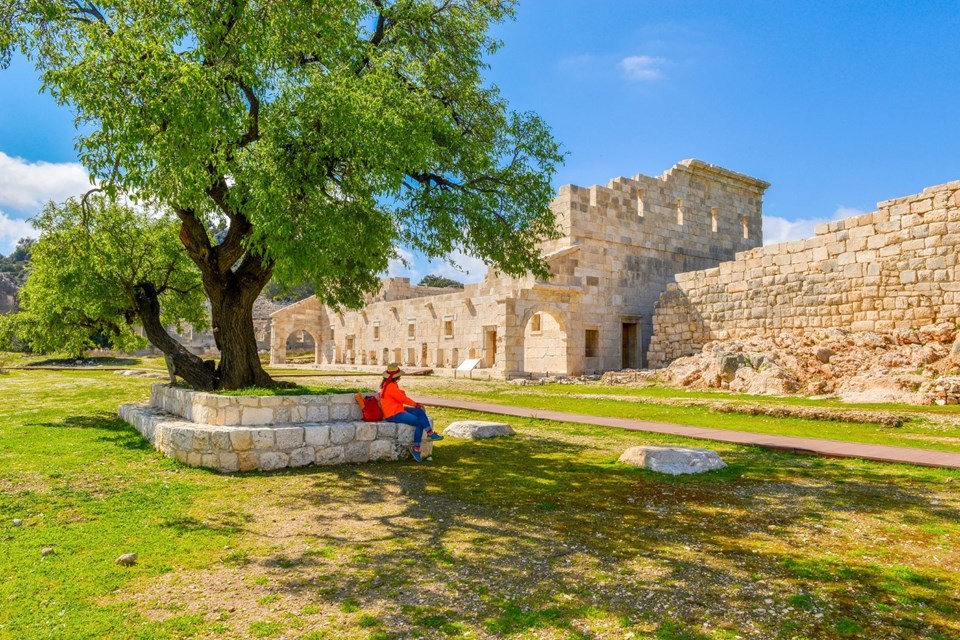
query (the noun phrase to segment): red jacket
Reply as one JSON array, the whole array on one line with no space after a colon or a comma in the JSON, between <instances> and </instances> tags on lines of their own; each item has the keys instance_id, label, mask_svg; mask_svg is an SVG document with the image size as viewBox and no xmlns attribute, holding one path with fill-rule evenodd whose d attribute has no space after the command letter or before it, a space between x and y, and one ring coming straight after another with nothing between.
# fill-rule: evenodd
<instances>
[{"instance_id":1,"label":"red jacket","mask_svg":"<svg viewBox=\"0 0 960 640\"><path fill-rule=\"evenodd\" d=\"M396 382L388 382L382 389L380 393L381 404L385 418L391 417L404 411L406 406L415 406L417 403L406 395Z\"/></svg>"}]
</instances>

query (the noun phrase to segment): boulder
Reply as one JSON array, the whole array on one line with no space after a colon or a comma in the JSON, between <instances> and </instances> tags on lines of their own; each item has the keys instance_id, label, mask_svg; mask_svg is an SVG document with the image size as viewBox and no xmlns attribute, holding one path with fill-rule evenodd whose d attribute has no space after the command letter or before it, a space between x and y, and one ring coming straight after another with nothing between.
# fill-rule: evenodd
<instances>
[{"instance_id":1,"label":"boulder","mask_svg":"<svg viewBox=\"0 0 960 640\"><path fill-rule=\"evenodd\" d=\"M466 421L459 421L451 423L444 431L444 435L455 438L472 439L480 439L515 435L515 431L508 424L495 422L472 420Z\"/></svg>"},{"instance_id":2,"label":"boulder","mask_svg":"<svg viewBox=\"0 0 960 640\"><path fill-rule=\"evenodd\" d=\"M834 351L829 348L825 347L821 347L816 349L815 354L816 358L823 364L829 364L831 359L835 355Z\"/></svg>"},{"instance_id":3,"label":"boulder","mask_svg":"<svg viewBox=\"0 0 960 640\"><path fill-rule=\"evenodd\" d=\"M680 447L638 446L627 449L619 458L619 462L671 475L701 473L712 470L725 468L727 466L715 451L700 448Z\"/></svg>"}]
</instances>

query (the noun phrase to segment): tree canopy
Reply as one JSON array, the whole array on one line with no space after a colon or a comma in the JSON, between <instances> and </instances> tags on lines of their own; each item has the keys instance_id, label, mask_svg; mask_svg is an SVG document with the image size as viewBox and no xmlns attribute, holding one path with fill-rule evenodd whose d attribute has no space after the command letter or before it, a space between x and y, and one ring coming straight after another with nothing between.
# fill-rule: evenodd
<instances>
[{"instance_id":1,"label":"tree canopy","mask_svg":"<svg viewBox=\"0 0 960 640\"><path fill-rule=\"evenodd\" d=\"M464 284L455 280L435 274L431 274L422 278L418 285L422 286L448 288L464 288Z\"/></svg>"},{"instance_id":2,"label":"tree canopy","mask_svg":"<svg viewBox=\"0 0 960 640\"><path fill-rule=\"evenodd\" d=\"M475 255L507 274L547 273L537 242L554 234L550 180L562 156L545 123L533 113L512 113L497 89L482 80L486 59L500 44L487 33L490 25L512 17L513 0L338 0L285 2L166 0L0 0L0 63L17 49L37 65L46 89L77 113L79 159L108 193L127 192L165 204L178 216L180 242L199 269L210 304L226 387L269 382L256 357L250 309L257 294L274 275L282 283L309 282L326 304L356 307L379 286L378 278L400 244L437 259L457 249Z\"/></svg>"},{"instance_id":3,"label":"tree canopy","mask_svg":"<svg viewBox=\"0 0 960 640\"><path fill-rule=\"evenodd\" d=\"M85 203L72 199L61 205L49 205L35 222L42 235L33 246L30 275L20 293L21 308L14 318L14 331L37 352L65 351L73 356L92 346L95 338L105 338L112 346L122 351L145 347L144 337L135 330L148 324L166 326L188 322L202 329L208 322L198 270L183 251L175 232L180 223L170 214L149 214L101 197L92 197ZM156 318L147 317L153 307L160 313Z\"/></svg>"}]
</instances>

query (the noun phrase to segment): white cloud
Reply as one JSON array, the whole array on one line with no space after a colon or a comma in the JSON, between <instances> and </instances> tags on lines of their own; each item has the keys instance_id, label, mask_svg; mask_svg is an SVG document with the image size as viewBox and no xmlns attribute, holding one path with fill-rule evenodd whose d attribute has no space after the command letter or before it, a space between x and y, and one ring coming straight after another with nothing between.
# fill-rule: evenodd
<instances>
[{"instance_id":1,"label":"white cloud","mask_svg":"<svg viewBox=\"0 0 960 640\"><path fill-rule=\"evenodd\" d=\"M33 213L38 211L45 203L51 200L59 202L70 196L81 195L90 189L91 185L87 172L79 163L69 163L31 162L20 158L8 156L0 150L0 206L16 211Z\"/></svg>"},{"instance_id":2,"label":"white cloud","mask_svg":"<svg viewBox=\"0 0 960 640\"><path fill-rule=\"evenodd\" d=\"M627 80L631 82L646 82L658 80L664 75L661 68L668 60L660 57L645 55L633 55L621 59L617 65Z\"/></svg>"},{"instance_id":3,"label":"white cloud","mask_svg":"<svg viewBox=\"0 0 960 640\"><path fill-rule=\"evenodd\" d=\"M37 232L27 220L22 219L12 218L2 211L0 211L0 255L9 255L15 247L18 240L25 237L37 237Z\"/></svg>"},{"instance_id":4,"label":"white cloud","mask_svg":"<svg viewBox=\"0 0 960 640\"><path fill-rule=\"evenodd\" d=\"M466 254L460 251L456 251L448 256L446 261L434 267L431 262L432 273L464 283L475 283L483 280L488 267L478 258Z\"/></svg>"},{"instance_id":5,"label":"white cloud","mask_svg":"<svg viewBox=\"0 0 960 640\"><path fill-rule=\"evenodd\" d=\"M414 284L420 280L420 272L414 267L415 257L413 252L399 246L396 250L398 257L389 259L389 264L386 277L409 277Z\"/></svg>"},{"instance_id":6,"label":"white cloud","mask_svg":"<svg viewBox=\"0 0 960 640\"><path fill-rule=\"evenodd\" d=\"M781 243L810 238L815 235L815 226L846 218L861 215L867 212L860 209L839 205L831 218L800 218L792 221L778 216L763 216L763 236L765 245Z\"/></svg>"}]
</instances>

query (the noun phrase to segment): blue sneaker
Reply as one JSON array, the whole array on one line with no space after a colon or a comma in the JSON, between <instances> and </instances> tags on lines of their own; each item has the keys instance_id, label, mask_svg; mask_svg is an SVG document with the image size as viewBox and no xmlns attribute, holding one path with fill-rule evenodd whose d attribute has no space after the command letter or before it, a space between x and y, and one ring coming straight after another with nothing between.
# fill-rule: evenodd
<instances>
[{"instance_id":1,"label":"blue sneaker","mask_svg":"<svg viewBox=\"0 0 960 640\"><path fill-rule=\"evenodd\" d=\"M444 436L440 435L439 433L433 432L428 434L427 435L428 439L435 441L443 440Z\"/></svg>"},{"instance_id":2,"label":"blue sneaker","mask_svg":"<svg viewBox=\"0 0 960 640\"><path fill-rule=\"evenodd\" d=\"M412 450L412 456L414 460L418 462L422 462L422 458L420 450L416 448L415 448L413 449Z\"/></svg>"}]
</instances>

